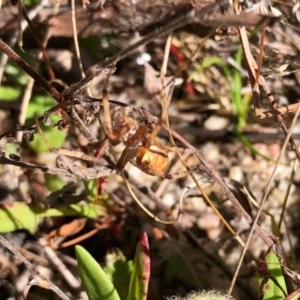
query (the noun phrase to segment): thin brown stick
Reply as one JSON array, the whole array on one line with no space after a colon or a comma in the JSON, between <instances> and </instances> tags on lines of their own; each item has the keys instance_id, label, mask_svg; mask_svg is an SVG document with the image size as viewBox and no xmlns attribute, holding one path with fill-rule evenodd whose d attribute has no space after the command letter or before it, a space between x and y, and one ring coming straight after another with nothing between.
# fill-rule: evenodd
<instances>
[{"instance_id":1,"label":"thin brown stick","mask_svg":"<svg viewBox=\"0 0 300 300\"><path fill-rule=\"evenodd\" d=\"M0 156L0 164L7 165L12 165L27 169L34 170L39 170L45 173L69 177L76 180L80 179L93 179L101 177L109 176L113 173L112 169L104 166L102 167L96 167L87 169L88 173L83 177L83 176L79 174L75 174L69 170L68 169L51 167L42 166L38 165L10 159L5 157L6 156L2 156L1 158Z\"/></svg>"},{"instance_id":2,"label":"thin brown stick","mask_svg":"<svg viewBox=\"0 0 300 300\"><path fill-rule=\"evenodd\" d=\"M48 93L58 102L60 103L62 101L62 97L60 93L52 86L41 76L28 64L16 53L5 43L4 43L2 39L0 39L0 50L4 53L22 69L30 76Z\"/></svg>"},{"instance_id":3,"label":"thin brown stick","mask_svg":"<svg viewBox=\"0 0 300 300\"><path fill-rule=\"evenodd\" d=\"M62 299L66 300L70 300L71 299L56 286L40 273L26 258L9 243L4 237L0 235L0 243L6 248L14 254L27 268L35 279L32 283L31 285L34 284L47 289L51 289L54 292Z\"/></svg>"},{"instance_id":4,"label":"thin brown stick","mask_svg":"<svg viewBox=\"0 0 300 300\"><path fill-rule=\"evenodd\" d=\"M256 70L259 68L250 50L249 42L247 36L245 27L239 28L239 36L243 50L246 65L253 91L254 102L256 107L255 111L257 116L259 117L261 112L260 103L260 93L258 84L255 85L257 74ZM277 120L279 125L287 137L288 133L288 130L285 125L282 117L280 113L278 113L278 105L276 100L269 88L264 78L261 74L259 77L259 83L263 88L268 97L270 104L273 109L273 117ZM300 154L294 141L293 138L290 138L290 143L291 147L295 152L298 159L300 160Z\"/></svg>"},{"instance_id":5,"label":"thin brown stick","mask_svg":"<svg viewBox=\"0 0 300 300\"><path fill-rule=\"evenodd\" d=\"M24 17L27 22L33 36L39 48L39 49L43 56L44 60L48 73L50 79L53 80L56 78L55 74L52 67L51 66L49 57L47 52L45 48L50 37L49 30L50 30L48 27L46 34L44 34L43 41L42 43L37 35L37 30L35 29L33 24L31 20L28 16L27 12L23 4L22 5L22 10Z\"/></svg>"}]
</instances>

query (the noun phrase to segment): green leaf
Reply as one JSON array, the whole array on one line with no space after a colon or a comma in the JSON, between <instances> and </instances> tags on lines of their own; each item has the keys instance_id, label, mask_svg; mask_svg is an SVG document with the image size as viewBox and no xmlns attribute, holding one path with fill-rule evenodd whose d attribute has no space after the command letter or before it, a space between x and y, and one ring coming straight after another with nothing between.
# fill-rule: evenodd
<instances>
[{"instance_id":1,"label":"green leaf","mask_svg":"<svg viewBox=\"0 0 300 300\"><path fill-rule=\"evenodd\" d=\"M40 95L35 95L31 98L26 114L26 120L29 121L34 121L35 114L36 115L43 115L45 111L49 109L53 106L54 106L54 101L49 95L45 94L38 94Z\"/></svg>"},{"instance_id":2,"label":"green leaf","mask_svg":"<svg viewBox=\"0 0 300 300\"><path fill-rule=\"evenodd\" d=\"M273 159L267 156L262 153L260 153L246 137L239 129L240 128L236 128L236 132L237 136L241 143L249 149L252 153L261 157L268 161L272 161L276 162Z\"/></svg>"},{"instance_id":3,"label":"green leaf","mask_svg":"<svg viewBox=\"0 0 300 300\"><path fill-rule=\"evenodd\" d=\"M65 140L67 133L67 131L61 131L56 128L46 127L42 125L41 127L44 133L44 135L48 141L52 148L60 148L63 144ZM49 150L47 147L39 134L36 134L33 141L28 142L28 146L35 152L38 153L42 153L49 152Z\"/></svg>"},{"instance_id":4,"label":"green leaf","mask_svg":"<svg viewBox=\"0 0 300 300\"><path fill-rule=\"evenodd\" d=\"M17 144L11 143L7 143L3 145L2 146L3 150L4 150L10 154L18 154L17 147L18 149Z\"/></svg>"},{"instance_id":5,"label":"green leaf","mask_svg":"<svg viewBox=\"0 0 300 300\"><path fill-rule=\"evenodd\" d=\"M268 250L259 266L259 272L258 279L260 294L260 299L265 300L281 300L285 298L287 294L287 289L281 266L277 256L272 250Z\"/></svg>"},{"instance_id":6,"label":"green leaf","mask_svg":"<svg viewBox=\"0 0 300 300\"><path fill-rule=\"evenodd\" d=\"M87 199L85 199L89 202L94 202L97 196L98 192L98 179L90 179L92 180L88 180L84 181L85 191L86 191Z\"/></svg>"},{"instance_id":7,"label":"green leaf","mask_svg":"<svg viewBox=\"0 0 300 300\"><path fill-rule=\"evenodd\" d=\"M37 95L33 96L29 104L26 114L26 122L30 122L34 121L35 115L42 116L46 110L50 109L54 104L54 100L50 96L46 95ZM50 145L54 148L60 148L64 142L68 131L63 131L56 129L58 128L53 128L49 126L45 126L42 124L40 124L43 132ZM37 153L50 152L39 134L36 134L33 141L28 142L28 146ZM52 114L50 117L51 121L56 122L61 119L59 117Z\"/></svg>"},{"instance_id":8,"label":"green leaf","mask_svg":"<svg viewBox=\"0 0 300 300\"><path fill-rule=\"evenodd\" d=\"M130 276L132 272L133 268L133 262L131 261L126 261L126 259L120 250L119 250L114 253L110 253L106 255L106 267L104 267L104 270L107 276L113 283L118 292L119 295L121 299L126 299L127 293L128 295L128 291L130 280Z\"/></svg>"},{"instance_id":9,"label":"green leaf","mask_svg":"<svg viewBox=\"0 0 300 300\"><path fill-rule=\"evenodd\" d=\"M25 86L28 82L29 78L28 74L27 74L14 63L15 62L9 61L7 65L6 63L5 70L5 72L7 80L7 82L11 82L13 79L14 84L17 85Z\"/></svg>"},{"instance_id":10,"label":"green leaf","mask_svg":"<svg viewBox=\"0 0 300 300\"><path fill-rule=\"evenodd\" d=\"M87 205L84 205L72 204L68 210L69 211L74 213L75 211L76 213L89 218L94 218L99 217L99 216L104 214L105 212L105 208L102 206L91 203Z\"/></svg>"},{"instance_id":11,"label":"green leaf","mask_svg":"<svg viewBox=\"0 0 300 300\"><path fill-rule=\"evenodd\" d=\"M32 6L40 4L39 3L39 1L37 0L23 0L23 4L26 6Z\"/></svg>"},{"instance_id":12,"label":"green leaf","mask_svg":"<svg viewBox=\"0 0 300 300\"><path fill-rule=\"evenodd\" d=\"M45 182L47 187L51 192L56 191L62 189L65 185L65 184L59 176L52 174L45 174Z\"/></svg>"},{"instance_id":13,"label":"green leaf","mask_svg":"<svg viewBox=\"0 0 300 300\"><path fill-rule=\"evenodd\" d=\"M41 216L38 214L42 211L35 207L31 207L23 203L19 202L15 202L7 205L2 205L0 211L0 233L4 233L11 232L16 230L25 229L29 231L32 235L36 232Z\"/></svg>"},{"instance_id":14,"label":"green leaf","mask_svg":"<svg viewBox=\"0 0 300 300\"><path fill-rule=\"evenodd\" d=\"M228 82L231 81L231 76L228 68L224 60L219 57L215 56L213 56L211 57L206 59L199 65L195 69L191 74L189 79L191 79L204 69L209 68L211 65L218 64L223 68L223 71Z\"/></svg>"},{"instance_id":15,"label":"green leaf","mask_svg":"<svg viewBox=\"0 0 300 300\"><path fill-rule=\"evenodd\" d=\"M106 209L99 205L90 204L86 205L71 204L70 207L62 208L53 208L45 210L43 212L41 215L44 217L51 217L72 216L83 216L89 218L94 218L99 217L99 216L104 214L105 210Z\"/></svg>"},{"instance_id":16,"label":"green leaf","mask_svg":"<svg viewBox=\"0 0 300 300\"><path fill-rule=\"evenodd\" d=\"M16 100L16 98L20 96L21 92L20 90L14 87L2 86L4 85L0 86L0 99L5 101L9 101Z\"/></svg>"},{"instance_id":17,"label":"green leaf","mask_svg":"<svg viewBox=\"0 0 300 300\"><path fill-rule=\"evenodd\" d=\"M104 271L93 257L82 247L77 245L75 249L78 265L78 269L81 280L85 290L88 296L89 300L99 300L103 299L108 300L121 300L113 284L107 277Z\"/></svg>"},{"instance_id":18,"label":"green leaf","mask_svg":"<svg viewBox=\"0 0 300 300\"><path fill-rule=\"evenodd\" d=\"M149 248L148 237L146 233L142 233L142 234L138 243L134 260L133 271L131 277L128 296L126 300L143 300L147 299L148 292L148 288L150 277L150 255Z\"/></svg>"},{"instance_id":19,"label":"green leaf","mask_svg":"<svg viewBox=\"0 0 300 300\"><path fill-rule=\"evenodd\" d=\"M90 218L94 218L104 213L104 207L97 205L85 205L85 206L74 204L67 208L53 209L42 209L35 205L27 205L27 204L15 201L11 204L3 205L0 208L0 233L4 233L11 232L22 229L28 230L31 234L35 233L38 227L41 218L46 217L76 216L78 215L83 216Z\"/></svg>"}]
</instances>

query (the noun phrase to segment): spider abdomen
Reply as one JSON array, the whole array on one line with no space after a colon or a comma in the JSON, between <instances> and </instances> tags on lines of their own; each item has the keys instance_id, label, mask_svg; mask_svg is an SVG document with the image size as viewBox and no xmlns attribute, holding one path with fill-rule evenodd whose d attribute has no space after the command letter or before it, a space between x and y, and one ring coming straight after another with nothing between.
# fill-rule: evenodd
<instances>
[{"instance_id":1,"label":"spider abdomen","mask_svg":"<svg viewBox=\"0 0 300 300\"><path fill-rule=\"evenodd\" d=\"M164 177L169 167L169 158L166 152L160 148L155 145L152 145L148 148L142 147L138 147L135 154L135 157L130 159L130 162L137 166L143 171L149 175L158 176Z\"/></svg>"}]
</instances>

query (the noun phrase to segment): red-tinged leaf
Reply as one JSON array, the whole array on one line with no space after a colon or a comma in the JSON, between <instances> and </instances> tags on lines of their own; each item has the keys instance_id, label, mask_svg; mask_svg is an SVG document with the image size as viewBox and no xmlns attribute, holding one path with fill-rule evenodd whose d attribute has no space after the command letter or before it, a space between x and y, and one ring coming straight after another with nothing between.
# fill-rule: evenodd
<instances>
[{"instance_id":1,"label":"red-tinged leaf","mask_svg":"<svg viewBox=\"0 0 300 300\"><path fill-rule=\"evenodd\" d=\"M148 237L146 233L143 233L140 238L139 242L137 246L134 262L133 270L130 282L129 291L128 295L127 300L146 300L148 293L148 288L150 277L150 269L151 267L149 245L148 241Z\"/></svg>"}]
</instances>

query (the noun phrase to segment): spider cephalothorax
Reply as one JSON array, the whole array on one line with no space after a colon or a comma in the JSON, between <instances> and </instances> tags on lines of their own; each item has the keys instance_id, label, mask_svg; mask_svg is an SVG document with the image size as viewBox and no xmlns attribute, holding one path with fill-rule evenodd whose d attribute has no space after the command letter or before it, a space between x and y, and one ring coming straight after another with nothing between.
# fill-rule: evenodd
<instances>
[{"instance_id":1,"label":"spider cephalothorax","mask_svg":"<svg viewBox=\"0 0 300 300\"><path fill-rule=\"evenodd\" d=\"M111 125L106 124L106 129L108 133L110 130L107 130L108 127L111 126L111 131L113 133L113 139L112 139L108 136L109 139L112 144L115 145L122 143L126 144L127 140L136 133L136 132L138 128L137 122L132 118L132 110L128 107L124 107L116 106L111 112Z\"/></svg>"}]
</instances>

